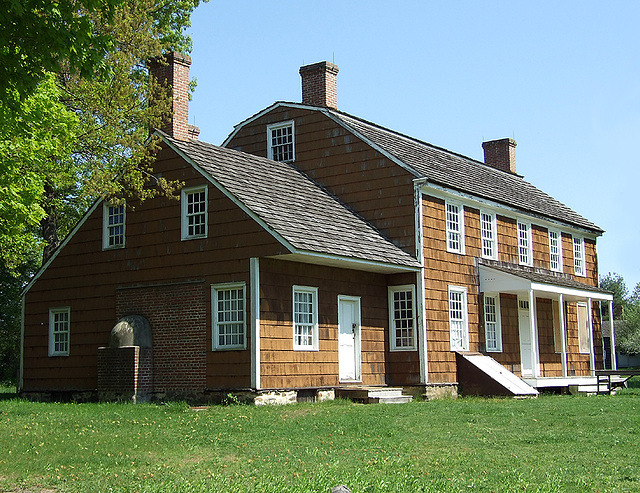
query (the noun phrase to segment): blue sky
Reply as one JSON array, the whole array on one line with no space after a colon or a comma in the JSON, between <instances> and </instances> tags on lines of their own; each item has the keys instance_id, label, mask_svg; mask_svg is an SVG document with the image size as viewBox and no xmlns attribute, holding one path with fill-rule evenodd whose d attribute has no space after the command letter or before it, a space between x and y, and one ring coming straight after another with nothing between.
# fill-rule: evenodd
<instances>
[{"instance_id":1,"label":"blue sky","mask_svg":"<svg viewBox=\"0 0 640 493\"><path fill-rule=\"evenodd\" d=\"M301 98L300 66L325 60L338 64L338 109L477 160L483 160L482 141L509 137L517 140L517 170L529 181L606 230L598 242L600 273L617 272L623 276L630 291L640 280L640 222L638 218L640 159L636 148L640 133L640 2L552 1L521 2L505 1L357 1L345 0L303 1L213 0L195 9L190 31L194 44L191 73L198 83L190 108L190 122L201 128L200 139L220 145L236 124L278 100L299 102Z\"/></svg>"}]
</instances>

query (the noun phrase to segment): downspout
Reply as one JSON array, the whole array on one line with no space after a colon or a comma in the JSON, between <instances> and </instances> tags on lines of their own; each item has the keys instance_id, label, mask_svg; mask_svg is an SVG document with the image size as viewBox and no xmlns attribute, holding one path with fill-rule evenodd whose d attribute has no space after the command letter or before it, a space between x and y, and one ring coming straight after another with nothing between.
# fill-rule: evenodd
<instances>
[{"instance_id":1,"label":"downspout","mask_svg":"<svg viewBox=\"0 0 640 493\"><path fill-rule=\"evenodd\" d=\"M563 295L562 292L559 296L559 315L561 330L561 337L562 353L561 357L562 363L563 377L568 377L567 345L566 327L565 325L566 323L564 315L564 302Z\"/></svg>"},{"instance_id":2,"label":"downspout","mask_svg":"<svg viewBox=\"0 0 640 493\"><path fill-rule=\"evenodd\" d=\"M588 319L589 333L590 347L589 351L590 363L590 368L591 376L595 376L595 361L594 338L593 325L592 302L592 298L588 298Z\"/></svg>"},{"instance_id":3,"label":"downspout","mask_svg":"<svg viewBox=\"0 0 640 493\"><path fill-rule=\"evenodd\" d=\"M614 313L613 310L613 301L609 301L609 307L610 329L610 343L612 370L617 370L617 357L615 341Z\"/></svg>"},{"instance_id":4,"label":"downspout","mask_svg":"<svg viewBox=\"0 0 640 493\"><path fill-rule=\"evenodd\" d=\"M415 234L416 256L421 266L420 270L416 273L416 284L417 288L416 299L417 321L420 380L421 384L427 384L429 380L428 367L426 308L426 294L425 275L423 222L422 205L422 186L426 183L426 179L414 179L414 214Z\"/></svg>"},{"instance_id":5,"label":"downspout","mask_svg":"<svg viewBox=\"0 0 640 493\"><path fill-rule=\"evenodd\" d=\"M260 341L260 283L259 258L254 257L250 259L250 270L251 314L251 387L256 390L261 389L261 380Z\"/></svg>"}]
</instances>

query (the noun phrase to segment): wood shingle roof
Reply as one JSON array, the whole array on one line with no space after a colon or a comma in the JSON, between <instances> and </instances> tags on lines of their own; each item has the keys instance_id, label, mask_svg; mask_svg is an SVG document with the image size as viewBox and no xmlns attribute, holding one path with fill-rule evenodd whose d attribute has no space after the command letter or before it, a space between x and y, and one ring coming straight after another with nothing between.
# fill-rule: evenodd
<instances>
[{"instance_id":1,"label":"wood shingle roof","mask_svg":"<svg viewBox=\"0 0 640 493\"><path fill-rule=\"evenodd\" d=\"M294 253L310 252L316 254L405 267L414 269L420 266L417 260L385 238L382 234L290 164L279 162L195 140L179 141L159 132L164 140L176 151L206 174L228 195L262 223L264 227L289 248Z\"/></svg>"},{"instance_id":2,"label":"wood shingle roof","mask_svg":"<svg viewBox=\"0 0 640 493\"><path fill-rule=\"evenodd\" d=\"M583 228L600 235L604 230L525 180L521 176L498 170L483 163L379 126L339 111L322 109L336 120L352 131L400 161L418 177L426 179L430 182L444 187L509 206L518 210Z\"/></svg>"}]
</instances>

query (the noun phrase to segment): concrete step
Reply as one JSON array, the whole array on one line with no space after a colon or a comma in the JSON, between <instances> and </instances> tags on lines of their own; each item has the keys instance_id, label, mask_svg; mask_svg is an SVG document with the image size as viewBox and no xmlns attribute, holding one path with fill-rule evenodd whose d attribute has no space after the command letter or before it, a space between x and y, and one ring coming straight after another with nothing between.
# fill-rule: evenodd
<instances>
[{"instance_id":1,"label":"concrete step","mask_svg":"<svg viewBox=\"0 0 640 493\"><path fill-rule=\"evenodd\" d=\"M409 395L403 395L402 388L382 387L355 386L353 387L343 387L335 389L335 396L349 399L355 402L370 403L403 403L410 402L414 398Z\"/></svg>"},{"instance_id":2,"label":"concrete step","mask_svg":"<svg viewBox=\"0 0 640 493\"><path fill-rule=\"evenodd\" d=\"M391 404L395 404L408 403L413 400L413 396L407 395L399 395L401 396L387 397L371 397L368 399L368 403Z\"/></svg>"}]
</instances>

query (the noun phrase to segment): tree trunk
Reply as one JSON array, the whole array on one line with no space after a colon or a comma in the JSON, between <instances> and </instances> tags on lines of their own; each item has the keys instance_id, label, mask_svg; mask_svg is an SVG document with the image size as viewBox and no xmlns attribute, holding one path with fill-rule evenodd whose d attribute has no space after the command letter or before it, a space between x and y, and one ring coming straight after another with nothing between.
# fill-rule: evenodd
<instances>
[{"instance_id":1,"label":"tree trunk","mask_svg":"<svg viewBox=\"0 0 640 493\"><path fill-rule=\"evenodd\" d=\"M56 204L57 192L51 185L45 183L43 202L42 206L45 211L46 215L41 221L42 236L45 242L45 245L43 253L43 264L49 260L58 247L60 243L57 233L57 217L58 213Z\"/></svg>"}]
</instances>

